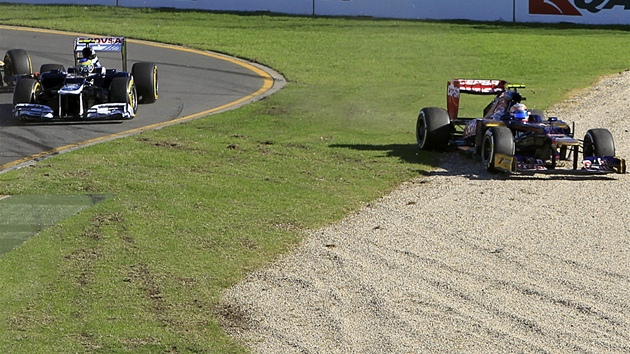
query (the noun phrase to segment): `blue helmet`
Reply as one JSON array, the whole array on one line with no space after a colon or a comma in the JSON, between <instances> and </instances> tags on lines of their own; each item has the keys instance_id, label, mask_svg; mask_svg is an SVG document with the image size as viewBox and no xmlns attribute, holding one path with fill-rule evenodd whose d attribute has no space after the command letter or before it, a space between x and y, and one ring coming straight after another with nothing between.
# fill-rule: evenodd
<instances>
[{"instance_id":1,"label":"blue helmet","mask_svg":"<svg viewBox=\"0 0 630 354\"><path fill-rule=\"evenodd\" d=\"M519 103L512 105L511 112L512 114L515 119L526 120L529 116L529 114L527 108L524 104Z\"/></svg>"}]
</instances>

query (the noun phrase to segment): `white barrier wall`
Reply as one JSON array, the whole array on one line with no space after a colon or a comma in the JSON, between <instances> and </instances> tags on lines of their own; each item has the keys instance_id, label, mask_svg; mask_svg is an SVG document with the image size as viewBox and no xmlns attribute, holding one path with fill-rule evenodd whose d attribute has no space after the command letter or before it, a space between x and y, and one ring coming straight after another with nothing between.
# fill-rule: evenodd
<instances>
[{"instance_id":1,"label":"white barrier wall","mask_svg":"<svg viewBox=\"0 0 630 354\"><path fill-rule=\"evenodd\" d=\"M11 0L10 3L47 4L74 4L165 8L193 9L223 11L242 11L247 12L264 11L300 15L335 16L367 16L381 18L453 20L458 19L479 21L536 22L544 22L549 23L566 22L584 24L621 24L630 25L630 0Z\"/></svg>"},{"instance_id":2,"label":"white barrier wall","mask_svg":"<svg viewBox=\"0 0 630 354\"><path fill-rule=\"evenodd\" d=\"M451 19L466 19L484 21L513 21L513 5L512 0L384 0L316 0L316 14L328 16L368 16L382 18L421 19L436 19L440 20Z\"/></svg>"},{"instance_id":3,"label":"white barrier wall","mask_svg":"<svg viewBox=\"0 0 630 354\"><path fill-rule=\"evenodd\" d=\"M313 15L314 0L118 0L119 6L132 7L166 7L184 9L196 9L220 11L235 11L248 12L263 11L301 15Z\"/></svg>"}]
</instances>

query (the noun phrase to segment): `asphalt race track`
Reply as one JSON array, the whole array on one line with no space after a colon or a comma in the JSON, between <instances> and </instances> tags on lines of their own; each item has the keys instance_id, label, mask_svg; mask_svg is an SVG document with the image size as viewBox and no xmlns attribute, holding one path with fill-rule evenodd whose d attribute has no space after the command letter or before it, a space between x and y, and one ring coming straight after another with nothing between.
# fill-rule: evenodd
<instances>
[{"instance_id":1,"label":"asphalt race track","mask_svg":"<svg viewBox=\"0 0 630 354\"><path fill-rule=\"evenodd\" d=\"M148 129L155 128L234 108L265 97L283 86L284 79L272 70L220 54L140 41L128 40L127 46L128 70L135 62L149 61L157 64L159 72L159 98L157 103L140 105L135 119L116 123L88 122L24 124L11 119L12 101L12 91L6 87L0 87L0 172L52 155L75 148ZM34 71L39 71L41 64L52 63L62 64L66 67L73 65L73 39L82 34L20 29L0 26L0 57L9 49L25 49L31 57ZM99 53L100 62L106 67L122 70L120 53Z\"/></svg>"}]
</instances>

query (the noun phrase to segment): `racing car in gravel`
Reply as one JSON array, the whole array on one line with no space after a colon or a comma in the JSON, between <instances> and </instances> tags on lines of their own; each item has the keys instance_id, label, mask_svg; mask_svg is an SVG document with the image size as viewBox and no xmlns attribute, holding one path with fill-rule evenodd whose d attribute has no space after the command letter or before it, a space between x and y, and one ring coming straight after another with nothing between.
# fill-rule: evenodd
<instances>
[{"instance_id":1,"label":"racing car in gravel","mask_svg":"<svg viewBox=\"0 0 630 354\"><path fill-rule=\"evenodd\" d=\"M454 79L447 83L447 108L431 107L422 108L417 119L416 128L416 138L419 148L425 150L446 150L450 148L456 148L480 159L484 168L491 172L522 173L562 172L594 174L626 173L626 161L615 155L615 146L612 134L605 128L589 129L582 140L574 138L575 124L570 125L556 117L546 117L543 111L535 109L530 110L524 105L525 97L518 91L526 86L500 80ZM460 94L483 95L493 95L493 99L485 108L480 117L459 117Z\"/></svg>"},{"instance_id":2,"label":"racing car in gravel","mask_svg":"<svg viewBox=\"0 0 630 354\"><path fill-rule=\"evenodd\" d=\"M140 62L133 64L131 72L127 72L127 55L125 37L81 37L74 40L74 66L67 68L59 64L43 64L38 73L33 73L31 59L27 52L22 49L9 50L4 56L4 82L9 86L13 86L13 118L23 121L75 120L127 120L135 117L139 103L154 103L158 98L158 72L156 63ZM98 62L97 52L120 52L122 59L122 71L104 67Z\"/></svg>"}]
</instances>

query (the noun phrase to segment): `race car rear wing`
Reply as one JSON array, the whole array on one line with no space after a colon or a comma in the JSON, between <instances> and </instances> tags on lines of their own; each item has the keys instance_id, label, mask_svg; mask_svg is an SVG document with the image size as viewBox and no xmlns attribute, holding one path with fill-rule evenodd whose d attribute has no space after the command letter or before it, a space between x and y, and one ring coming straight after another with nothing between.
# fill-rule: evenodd
<instances>
[{"instance_id":1,"label":"race car rear wing","mask_svg":"<svg viewBox=\"0 0 630 354\"><path fill-rule=\"evenodd\" d=\"M457 119L459 110L459 99L461 93L480 95L497 95L507 90L509 85L506 81L502 80L462 79L454 79L448 82L447 87L447 110L451 120Z\"/></svg>"},{"instance_id":2,"label":"race car rear wing","mask_svg":"<svg viewBox=\"0 0 630 354\"><path fill-rule=\"evenodd\" d=\"M95 52L120 52L122 61L122 70L127 72L127 59L126 42L124 37L79 37L74 40L74 50L75 66L78 65L78 60L83 57L82 52L83 48L90 46Z\"/></svg>"}]
</instances>

